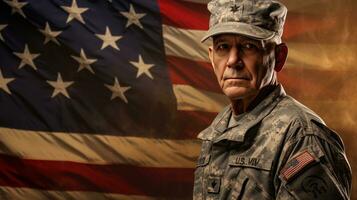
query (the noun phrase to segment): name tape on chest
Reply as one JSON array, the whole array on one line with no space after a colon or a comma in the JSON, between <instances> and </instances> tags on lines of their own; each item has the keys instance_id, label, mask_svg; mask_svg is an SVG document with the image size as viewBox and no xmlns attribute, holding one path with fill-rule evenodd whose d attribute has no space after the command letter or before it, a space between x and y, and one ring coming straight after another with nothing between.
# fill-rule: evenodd
<instances>
[{"instance_id":1,"label":"name tape on chest","mask_svg":"<svg viewBox=\"0 0 357 200\"><path fill-rule=\"evenodd\" d=\"M297 156L290 160L281 171L281 176L287 181L291 180L294 176L300 172L307 166L312 163L316 162L315 158L307 151L304 151Z\"/></svg>"},{"instance_id":2,"label":"name tape on chest","mask_svg":"<svg viewBox=\"0 0 357 200\"><path fill-rule=\"evenodd\" d=\"M259 169L264 170L270 170L271 168L272 160L269 159L269 160L256 157L252 157L236 155L237 156L231 156L229 161L229 165L231 166L242 167L246 167Z\"/></svg>"},{"instance_id":3,"label":"name tape on chest","mask_svg":"<svg viewBox=\"0 0 357 200\"><path fill-rule=\"evenodd\" d=\"M249 157L237 157L236 160L236 164L242 165L245 166L254 166L254 167L258 166L258 165L260 161L260 159L259 158Z\"/></svg>"}]
</instances>

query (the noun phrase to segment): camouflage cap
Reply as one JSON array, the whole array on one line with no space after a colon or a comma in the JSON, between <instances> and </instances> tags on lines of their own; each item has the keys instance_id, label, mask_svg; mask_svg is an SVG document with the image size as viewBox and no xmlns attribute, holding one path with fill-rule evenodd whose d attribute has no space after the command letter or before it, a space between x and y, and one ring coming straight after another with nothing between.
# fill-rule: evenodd
<instances>
[{"instance_id":1,"label":"camouflage cap","mask_svg":"<svg viewBox=\"0 0 357 200\"><path fill-rule=\"evenodd\" d=\"M205 36L202 38L201 42L203 42L210 37L220 34L227 33L240 34L254 39L265 40L277 36L281 37L283 32L283 28L287 12L287 8L280 2L273 0L212 0L208 5L208 9L211 13L209 25L209 29Z\"/></svg>"}]
</instances>

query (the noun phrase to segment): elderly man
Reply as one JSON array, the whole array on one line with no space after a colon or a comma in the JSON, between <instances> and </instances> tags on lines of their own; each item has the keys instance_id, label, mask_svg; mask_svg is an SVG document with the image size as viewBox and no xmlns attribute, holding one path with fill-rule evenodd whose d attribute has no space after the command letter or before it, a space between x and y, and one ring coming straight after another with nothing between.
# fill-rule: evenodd
<instances>
[{"instance_id":1,"label":"elderly man","mask_svg":"<svg viewBox=\"0 0 357 200\"><path fill-rule=\"evenodd\" d=\"M211 13L210 27L203 40L212 39L212 44L209 48L209 57L218 81L224 93L230 100L231 104L222 111L208 128L201 132L197 137L202 140L202 147L195 172L194 191L194 199L247 199L251 200L280 199L295 199L299 200L312 199L330 200L349 199L351 187L351 170L345 154L343 144L338 135L327 127L322 120L312 111L285 93L283 87L278 83L277 74L282 68L285 62L288 51L287 47L281 40L287 10L284 5L274 0L214 0L208 4L208 8Z\"/></svg>"}]
</instances>

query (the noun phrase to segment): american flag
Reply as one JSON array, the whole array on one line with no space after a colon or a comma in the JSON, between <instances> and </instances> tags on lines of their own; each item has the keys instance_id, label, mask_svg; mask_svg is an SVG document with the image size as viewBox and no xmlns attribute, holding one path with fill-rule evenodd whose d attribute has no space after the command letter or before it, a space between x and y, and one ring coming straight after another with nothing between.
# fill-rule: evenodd
<instances>
[{"instance_id":1,"label":"american flag","mask_svg":"<svg viewBox=\"0 0 357 200\"><path fill-rule=\"evenodd\" d=\"M208 27L209 14L206 8L207 0L107 0L1 0L0 8L0 199L191 199L192 194L194 166L199 152L200 144L195 138L199 131L206 127L227 102L216 81L207 57L207 45L199 42ZM349 74L357 59L349 51L356 49L346 39L349 34L330 34L346 30L339 22L348 20L352 13L346 3L329 0L329 4L324 0L303 1L285 0L289 11L284 37L290 48L287 69L279 76L288 92L324 115L331 116L327 108L332 108L330 100L334 100L334 116L344 116L350 120L356 115L357 108L353 107L347 112L338 112L345 104L338 101L334 90L348 95L353 92L337 85L344 78L338 74L335 79L325 78L335 74L331 69L337 66ZM346 126L352 120L341 122L334 118L329 120L336 128L348 127L345 138L349 130L354 130L354 124ZM333 50L338 53L339 59L330 60L331 48L325 48L325 43L338 43Z\"/></svg>"},{"instance_id":2,"label":"american flag","mask_svg":"<svg viewBox=\"0 0 357 200\"><path fill-rule=\"evenodd\" d=\"M306 167L306 166L315 161L314 157L307 151L304 151L295 157L290 160L282 170L281 174L286 181L288 181L298 173Z\"/></svg>"},{"instance_id":3,"label":"american flag","mask_svg":"<svg viewBox=\"0 0 357 200\"><path fill-rule=\"evenodd\" d=\"M195 42L194 31L184 29L196 24L197 28L206 28L208 21L207 12L196 12L195 8L206 11L205 5L191 2L161 1L139 1L29 0L6 0L0 2L1 45L0 50L1 82L0 104L1 108L0 121L1 127L0 132L0 193L1 199L55 199L60 197L66 199L144 199L157 198L190 199L192 194L193 168L200 146L194 139L197 133L206 126L225 101L220 101L223 97L209 88L218 90L207 64L189 59L201 60L206 56L189 44ZM195 86L202 85L206 87L200 89ZM209 96L217 98L206 101ZM203 73L196 73L197 68Z\"/></svg>"}]
</instances>

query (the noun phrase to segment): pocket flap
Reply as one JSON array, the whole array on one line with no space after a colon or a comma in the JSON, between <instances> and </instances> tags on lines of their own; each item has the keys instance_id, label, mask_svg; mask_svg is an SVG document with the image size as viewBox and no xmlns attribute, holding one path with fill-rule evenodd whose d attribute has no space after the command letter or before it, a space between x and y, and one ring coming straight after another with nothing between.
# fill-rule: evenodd
<instances>
[{"instance_id":1,"label":"pocket flap","mask_svg":"<svg viewBox=\"0 0 357 200\"><path fill-rule=\"evenodd\" d=\"M206 154L207 155L201 155L198 159L197 163L197 167L201 167L207 165L209 163L210 159L210 155Z\"/></svg>"}]
</instances>

